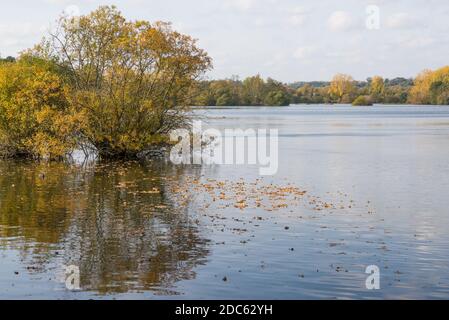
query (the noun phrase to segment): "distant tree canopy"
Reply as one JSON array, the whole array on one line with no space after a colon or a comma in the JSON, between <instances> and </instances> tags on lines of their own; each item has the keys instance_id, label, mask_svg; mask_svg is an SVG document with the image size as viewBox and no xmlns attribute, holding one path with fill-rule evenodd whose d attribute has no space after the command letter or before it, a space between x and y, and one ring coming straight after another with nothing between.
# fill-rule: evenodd
<instances>
[{"instance_id":1,"label":"distant tree canopy","mask_svg":"<svg viewBox=\"0 0 449 320\"><path fill-rule=\"evenodd\" d=\"M434 71L426 70L419 74L415 81L415 83L410 92L408 99L409 102L415 104L432 104L449 105L449 66L445 67L441 68Z\"/></svg>"},{"instance_id":2,"label":"distant tree canopy","mask_svg":"<svg viewBox=\"0 0 449 320\"><path fill-rule=\"evenodd\" d=\"M225 80L204 81L198 84L193 92L194 104L200 106L233 106L237 105L248 106L266 105L271 106L283 106L296 103L313 104L327 104L342 103L358 105L369 105L374 103L395 104L409 104L449 105L449 65L436 70L426 70L422 72L414 79L401 78L385 79L379 76L375 76L364 81L355 81L350 75L342 74L336 74L330 82L321 81L297 82L290 84L285 84L269 78L265 81L258 75L241 81L236 78Z\"/></svg>"},{"instance_id":3,"label":"distant tree canopy","mask_svg":"<svg viewBox=\"0 0 449 320\"><path fill-rule=\"evenodd\" d=\"M290 84L285 84L269 78L265 80L259 76L249 77L242 81L235 77L231 79L206 81L199 82L192 92L193 102L195 106L257 106L261 105L274 106L284 106L294 103L316 104L351 103L359 97L363 97L371 103L389 103L394 104L407 103L410 90L414 83L412 79L397 78L389 80L379 76L375 76L364 81L355 81L350 75L338 74L329 82L314 81L310 82L298 82Z\"/></svg>"},{"instance_id":4,"label":"distant tree canopy","mask_svg":"<svg viewBox=\"0 0 449 320\"><path fill-rule=\"evenodd\" d=\"M195 39L172 30L169 24L161 22L151 23L144 21L127 21L115 7L104 6L89 14L78 18L62 17L59 21L56 31L44 39L42 43L30 50L15 62L2 63L0 75L0 127L2 148L13 154L26 154L39 158L55 158L68 152L73 144L94 149L103 158L134 157L147 147L165 140L171 130L186 125L188 119L186 113L191 103L189 95L192 86L211 66L211 60L205 52L197 47Z\"/></svg>"},{"instance_id":5,"label":"distant tree canopy","mask_svg":"<svg viewBox=\"0 0 449 320\"><path fill-rule=\"evenodd\" d=\"M242 82L236 78L224 80L208 81L199 82L191 94L194 98L194 105L201 106L260 106L264 105L273 106L285 106L290 104L292 99L293 90L289 88L285 85L270 78L265 81L258 75L244 79Z\"/></svg>"},{"instance_id":6,"label":"distant tree canopy","mask_svg":"<svg viewBox=\"0 0 449 320\"><path fill-rule=\"evenodd\" d=\"M15 62L16 59L14 57L10 56L9 56L5 58L1 58L0 56L0 64L3 63L8 63Z\"/></svg>"}]
</instances>

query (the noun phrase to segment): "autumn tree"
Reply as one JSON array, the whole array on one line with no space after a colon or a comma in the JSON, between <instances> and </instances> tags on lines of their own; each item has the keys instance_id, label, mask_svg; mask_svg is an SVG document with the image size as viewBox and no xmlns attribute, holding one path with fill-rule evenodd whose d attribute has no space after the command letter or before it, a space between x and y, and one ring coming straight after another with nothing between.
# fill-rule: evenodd
<instances>
[{"instance_id":1,"label":"autumn tree","mask_svg":"<svg viewBox=\"0 0 449 320\"><path fill-rule=\"evenodd\" d=\"M275 91L271 91L267 93L264 100L264 104L268 106L287 106L290 104L290 100L288 96L285 91L281 90L277 90Z\"/></svg>"},{"instance_id":2,"label":"autumn tree","mask_svg":"<svg viewBox=\"0 0 449 320\"><path fill-rule=\"evenodd\" d=\"M265 85L265 91L264 104L270 106L288 106L291 102L290 93L284 84L271 78L268 78Z\"/></svg>"},{"instance_id":3,"label":"autumn tree","mask_svg":"<svg viewBox=\"0 0 449 320\"><path fill-rule=\"evenodd\" d=\"M369 90L371 97L375 102L382 102L384 94L385 94L385 83L383 78L379 76L374 76L376 77L373 77L370 83Z\"/></svg>"},{"instance_id":4,"label":"autumn tree","mask_svg":"<svg viewBox=\"0 0 449 320\"><path fill-rule=\"evenodd\" d=\"M341 103L347 103L352 102L353 96L355 91L354 80L351 76L344 74L338 74L333 77L329 90L329 94L336 102Z\"/></svg>"},{"instance_id":5,"label":"autumn tree","mask_svg":"<svg viewBox=\"0 0 449 320\"><path fill-rule=\"evenodd\" d=\"M196 85L191 88L190 95L192 99L192 105L195 106L213 106L216 104L216 100L212 88L210 87L210 83L207 81L200 81L196 83Z\"/></svg>"},{"instance_id":6,"label":"autumn tree","mask_svg":"<svg viewBox=\"0 0 449 320\"><path fill-rule=\"evenodd\" d=\"M237 83L232 80L221 80L212 82L210 86L213 93L215 100L215 105L220 106L234 106L238 104L239 99L240 89Z\"/></svg>"},{"instance_id":7,"label":"autumn tree","mask_svg":"<svg viewBox=\"0 0 449 320\"><path fill-rule=\"evenodd\" d=\"M242 94L243 96L243 103L247 105L251 105L258 106L263 105L263 103L265 92L265 82L259 74L255 76L246 78L243 82Z\"/></svg>"},{"instance_id":8,"label":"autumn tree","mask_svg":"<svg viewBox=\"0 0 449 320\"><path fill-rule=\"evenodd\" d=\"M38 159L57 159L63 157L75 146L77 130L79 122L77 115L71 108L68 97L69 90L62 77L58 74L56 66L49 62L24 55L15 63L13 59L7 63L0 64L0 152L2 156L20 157L32 157Z\"/></svg>"},{"instance_id":9,"label":"autumn tree","mask_svg":"<svg viewBox=\"0 0 449 320\"><path fill-rule=\"evenodd\" d=\"M316 89L314 88L309 84L306 84L296 90L296 95L300 103L313 103Z\"/></svg>"},{"instance_id":10,"label":"autumn tree","mask_svg":"<svg viewBox=\"0 0 449 320\"><path fill-rule=\"evenodd\" d=\"M410 91L408 102L415 104L449 104L449 66L445 67L441 68L434 71L426 70L420 73L416 78L413 86Z\"/></svg>"},{"instance_id":11,"label":"autumn tree","mask_svg":"<svg viewBox=\"0 0 449 320\"><path fill-rule=\"evenodd\" d=\"M36 56L53 61L66 73L70 87L70 99L78 113L84 116L84 124L81 131L85 143L94 147L102 158L133 157L150 145L164 140L169 132L186 124L186 112L190 103L190 88L211 66L211 60L207 54L196 45L196 40L172 30L170 24L161 22L151 23L144 21L127 21L115 7L104 6L87 15L75 18L63 17L59 20L57 29L32 51Z\"/></svg>"}]
</instances>

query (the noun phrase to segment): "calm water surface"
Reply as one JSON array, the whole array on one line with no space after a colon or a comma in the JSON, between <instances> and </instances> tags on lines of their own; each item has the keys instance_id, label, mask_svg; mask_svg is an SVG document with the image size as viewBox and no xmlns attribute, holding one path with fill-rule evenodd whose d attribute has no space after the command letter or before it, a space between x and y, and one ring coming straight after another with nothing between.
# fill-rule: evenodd
<instances>
[{"instance_id":1,"label":"calm water surface","mask_svg":"<svg viewBox=\"0 0 449 320\"><path fill-rule=\"evenodd\" d=\"M276 176L261 178L255 166L174 166L168 163L126 163L77 165L45 164L6 161L0 162L0 298L103 299L121 298L154 299L202 299L229 298L278 299L449 298L449 107L392 107L353 108L345 106L293 106L285 108L245 108L205 109L196 111L211 128L279 128L279 170ZM232 188L240 184L294 186L307 191L308 196L333 204L332 209L316 210L308 197L296 204L272 210L261 207L249 207L243 210L211 200L196 186L212 182L218 184L224 181ZM81 291L67 291L64 282L64 270L66 265L78 265L81 272ZM381 290L367 291L365 267L376 264L381 269Z\"/></svg>"}]
</instances>

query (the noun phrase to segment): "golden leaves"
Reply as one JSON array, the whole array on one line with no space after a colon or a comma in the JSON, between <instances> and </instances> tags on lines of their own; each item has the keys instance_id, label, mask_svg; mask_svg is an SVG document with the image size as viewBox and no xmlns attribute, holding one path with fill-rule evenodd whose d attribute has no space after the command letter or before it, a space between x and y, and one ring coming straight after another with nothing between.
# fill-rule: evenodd
<instances>
[{"instance_id":1,"label":"golden leaves","mask_svg":"<svg viewBox=\"0 0 449 320\"><path fill-rule=\"evenodd\" d=\"M434 71L430 70L425 70L418 75L414 81L414 85L411 89L408 97L409 103L418 104L449 104L449 66L445 67L441 68Z\"/></svg>"},{"instance_id":2,"label":"golden leaves","mask_svg":"<svg viewBox=\"0 0 449 320\"><path fill-rule=\"evenodd\" d=\"M338 74L333 77L329 90L329 94L338 100L338 102L344 102L343 99L345 96L349 96L354 93L355 88L354 84L354 80L351 76L343 74Z\"/></svg>"},{"instance_id":3,"label":"golden leaves","mask_svg":"<svg viewBox=\"0 0 449 320\"><path fill-rule=\"evenodd\" d=\"M13 153L27 154L36 158L42 158L51 159L58 158L66 154L73 144L70 140L73 129L72 115L69 113L66 87L60 77L51 70L49 63L35 60L27 56L22 56L16 63L0 65L0 131L4 138L2 143L8 143L8 149Z\"/></svg>"},{"instance_id":4,"label":"golden leaves","mask_svg":"<svg viewBox=\"0 0 449 320\"><path fill-rule=\"evenodd\" d=\"M113 6L103 6L87 15L79 17L76 24L71 18L63 17L59 21L61 33L49 35L42 43L13 63L5 63L0 66L0 141L16 154L23 153L38 158L58 158L74 147L75 142L82 146L95 147L101 156L110 157L133 156L153 144L165 144L168 140L168 131L185 125L187 117L184 112L190 104L189 91L198 77L211 67L211 60L206 52L196 46L196 40L174 31L169 23L158 22L151 24L146 21L129 21Z\"/></svg>"}]
</instances>

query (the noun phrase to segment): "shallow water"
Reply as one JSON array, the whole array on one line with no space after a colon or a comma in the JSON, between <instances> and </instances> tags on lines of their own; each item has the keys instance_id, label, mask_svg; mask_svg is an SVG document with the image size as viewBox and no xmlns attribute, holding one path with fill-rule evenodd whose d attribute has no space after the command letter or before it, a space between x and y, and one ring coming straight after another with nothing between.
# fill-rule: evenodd
<instances>
[{"instance_id":1,"label":"shallow water","mask_svg":"<svg viewBox=\"0 0 449 320\"><path fill-rule=\"evenodd\" d=\"M449 298L449 157L449 107L388 106L364 108L317 106L292 106L285 108L234 108L197 110L208 126L222 130L228 128L279 128L279 169L277 175L260 178L257 166L175 166L168 163L121 163L68 166L63 164L38 164L6 161L0 162L0 298L57 299L167 298L172 299L230 298L277 299ZM211 195L240 193L240 197L271 199L266 190L269 186L292 187L307 191L306 195L297 199L285 199L282 206L274 208L267 205L237 208L235 196L222 200ZM80 267L81 291L66 290L64 271L69 264ZM365 268L376 264L380 269L381 290L367 290ZM319 203L332 204L324 209Z\"/></svg>"}]
</instances>

